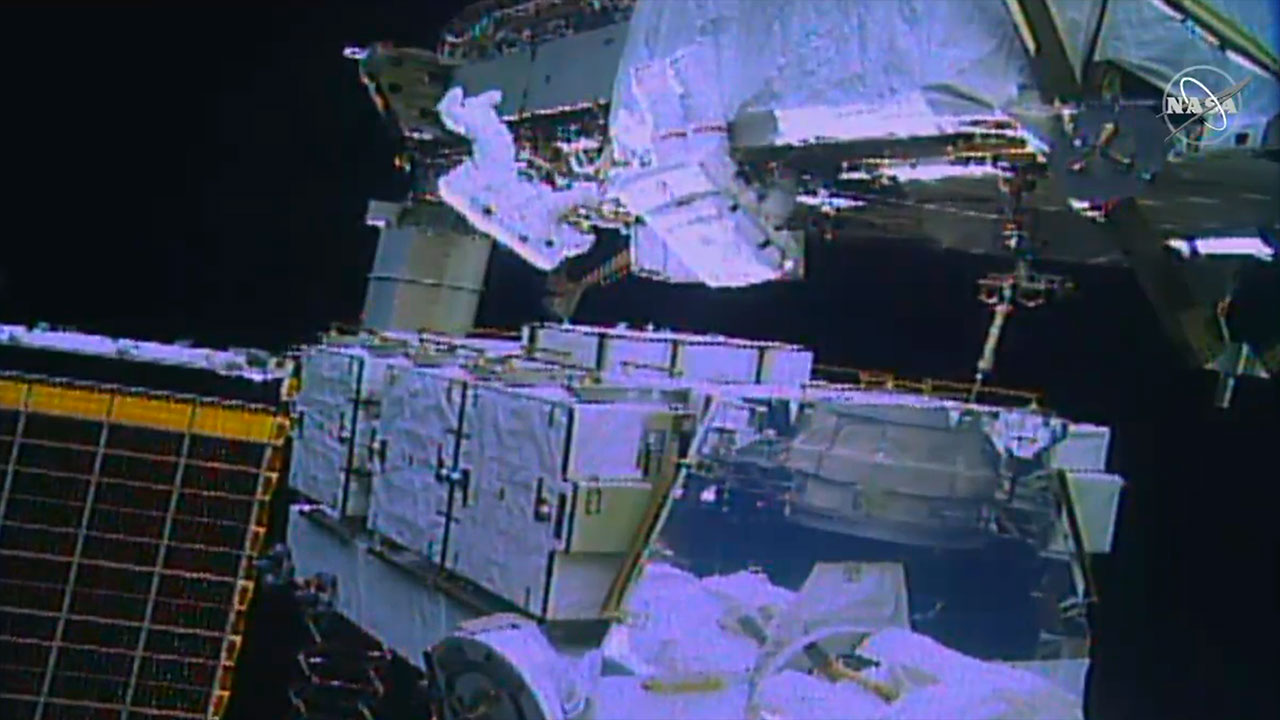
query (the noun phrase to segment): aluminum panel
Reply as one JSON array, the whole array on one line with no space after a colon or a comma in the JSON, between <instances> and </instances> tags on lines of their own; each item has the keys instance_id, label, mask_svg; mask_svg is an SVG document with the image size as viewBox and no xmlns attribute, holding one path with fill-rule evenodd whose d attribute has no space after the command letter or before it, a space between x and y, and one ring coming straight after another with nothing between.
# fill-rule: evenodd
<instances>
[{"instance_id":1,"label":"aluminum panel","mask_svg":"<svg viewBox=\"0 0 1280 720\"><path fill-rule=\"evenodd\" d=\"M528 79L528 93L524 108L524 112L542 112L584 103L607 102L611 99L615 77L626 38L627 25L619 24L573 35L538 46Z\"/></svg>"},{"instance_id":2,"label":"aluminum panel","mask_svg":"<svg viewBox=\"0 0 1280 720\"><path fill-rule=\"evenodd\" d=\"M528 346L537 356L586 368L598 368L601 340L597 335L583 332L573 327L542 326L529 329L530 339Z\"/></svg>"},{"instance_id":3,"label":"aluminum panel","mask_svg":"<svg viewBox=\"0 0 1280 720\"><path fill-rule=\"evenodd\" d=\"M661 409L660 405L608 403L604 404L583 404L576 407L567 478L574 480L606 479L613 480L639 479L645 476L640 465L642 448L646 438L646 420Z\"/></svg>"},{"instance_id":4,"label":"aluminum panel","mask_svg":"<svg viewBox=\"0 0 1280 720\"><path fill-rule=\"evenodd\" d=\"M594 620L600 617L601 609L610 587L621 567L626 556L624 549L616 552L596 552L577 554L558 553L555 557L547 617L558 620Z\"/></svg>"},{"instance_id":5,"label":"aluminum panel","mask_svg":"<svg viewBox=\"0 0 1280 720\"><path fill-rule=\"evenodd\" d=\"M1068 472L1067 484L1079 523L1085 551L1091 553L1110 553L1112 546L1120 497L1124 484L1123 479L1113 474L1088 472Z\"/></svg>"},{"instance_id":6,"label":"aluminum panel","mask_svg":"<svg viewBox=\"0 0 1280 720\"><path fill-rule=\"evenodd\" d=\"M799 348L779 347L769 347L762 351L760 374L760 382L768 384L797 385L808 382L812 378L813 352Z\"/></svg>"},{"instance_id":7,"label":"aluminum panel","mask_svg":"<svg viewBox=\"0 0 1280 720\"><path fill-rule=\"evenodd\" d=\"M625 374L637 377L670 377L672 373L674 352L670 341L657 340L626 336L606 337L601 347L600 367L606 372Z\"/></svg>"},{"instance_id":8,"label":"aluminum panel","mask_svg":"<svg viewBox=\"0 0 1280 720\"><path fill-rule=\"evenodd\" d=\"M518 115L524 111L526 96L528 92L530 74L533 67L533 52L527 48L492 59L456 68L453 77L454 86L461 86L468 98L494 89L502 91L502 101L497 110L502 117L508 118Z\"/></svg>"},{"instance_id":9,"label":"aluminum panel","mask_svg":"<svg viewBox=\"0 0 1280 720\"><path fill-rule=\"evenodd\" d=\"M367 541L344 539L296 506L290 509L287 543L299 573L308 576L321 572L331 573L338 578L337 610L343 615L417 668L422 669L422 652L442 639L474 614L403 567L392 563L375 553Z\"/></svg>"},{"instance_id":10,"label":"aluminum panel","mask_svg":"<svg viewBox=\"0 0 1280 720\"><path fill-rule=\"evenodd\" d=\"M756 348L742 345L731 345L727 341L720 343L713 342L697 343L682 343L677 352L676 368L678 375L685 378L723 382L750 383L755 381L760 357Z\"/></svg>"},{"instance_id":11,"label":"aluminum panel","mask_svg":"<svg viewBox=\"0 0 1280 720\"><path fill-rule=\"evenodd\" d=\"M1086 423L1074 423L1069 426L1066 437L1050 451L1049 460L1050 466L1060 469L1105 472L1109 452L1110 428Z\"/></svg>"}]
</instances>

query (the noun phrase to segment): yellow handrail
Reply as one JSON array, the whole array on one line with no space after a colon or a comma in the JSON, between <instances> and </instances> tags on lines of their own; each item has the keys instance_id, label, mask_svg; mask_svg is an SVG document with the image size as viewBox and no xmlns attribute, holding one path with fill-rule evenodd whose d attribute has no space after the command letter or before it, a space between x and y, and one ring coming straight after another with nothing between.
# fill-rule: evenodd
<instances>
[{"instance_id":1,"label":"yellow handrail","mask_svg":"<svg viewBox=\"0 0 1280 720\"><path fill-rule=\"evenodd\" d=\"M928 378L919 380L899 378L892 373L831 365L815 364L814 372L838 376L852 377L854 381L850 383L830 383L837 387L860 390L882 390L911 392L927 396L960 399L967 398L973 386L969 383ZM997 399L1018 401L1034 405L1038 404L1043 395L1037 392L998 387L984 386L978 395Z\"/></svg>"}]
</instances>

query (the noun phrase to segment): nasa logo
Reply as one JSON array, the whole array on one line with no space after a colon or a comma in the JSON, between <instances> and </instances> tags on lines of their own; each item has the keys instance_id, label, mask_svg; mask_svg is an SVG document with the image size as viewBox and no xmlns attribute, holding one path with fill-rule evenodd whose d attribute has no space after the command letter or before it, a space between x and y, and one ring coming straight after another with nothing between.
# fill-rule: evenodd
<instances>
[{"instance_id":1,"label":"nasa logo","mask_svg":"<svg viewBox=\"0 0 1280 720\"><path fill-rule=\"evenodd\" d=\"M1239 93L1250 81L1250 76L1238 84L1225 72L1213 66L1201 65L1186 68L1173 77L1164 90L1162 116L1170 132L1166 140L1182 135L1184 140L1202 145L1215 144L1230 136L1231 115L1239 115L1240 103ZM1197 120L1203 121L1191 133L1183 134L1184 130L1192 126Z\"/></svg>"}]
</instances>

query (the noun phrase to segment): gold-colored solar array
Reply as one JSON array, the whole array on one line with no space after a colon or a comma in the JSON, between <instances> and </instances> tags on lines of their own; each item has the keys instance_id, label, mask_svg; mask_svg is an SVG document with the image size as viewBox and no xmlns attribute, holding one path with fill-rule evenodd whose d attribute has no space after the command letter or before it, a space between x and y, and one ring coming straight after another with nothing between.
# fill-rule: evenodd
<instances>
[{"instance_id":1,"label":"gold-colored solar array","mask_svg":"<svg viewBox=\"0 0 1280 720\"><path fill-rule=\"evenodd\" d=\"M266 530L267 504L282 464L286 422L273 408L41 379L0 376L0 705L13 720L217 718L225 707L247 608L254 589L250 571Z\"/></svg>"}]
</instances>

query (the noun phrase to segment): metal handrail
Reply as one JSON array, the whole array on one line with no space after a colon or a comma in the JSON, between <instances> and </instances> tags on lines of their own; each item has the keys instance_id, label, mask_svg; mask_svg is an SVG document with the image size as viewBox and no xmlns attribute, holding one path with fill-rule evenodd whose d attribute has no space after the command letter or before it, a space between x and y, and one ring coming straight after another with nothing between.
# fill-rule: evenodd
<instances>
[{"instance_id":1,"label":"metal handrail","mask_svg":"<svg viewBox=\"0 0 1280 720\"><path fill-rule=\"evenodd\" d=\"M856 379L854 383L827 383L837 389L844 387L856 390L880 390L912 392L927 396L966 400L972 389L972 383L927 378L920 380L900 378L892 373L831 365L814 364L815 372L837 375L851 376ZM1043 395L1037 392L989 386L982 386L980 395L1038 405Z\"/></svg>"}]
</instances>

